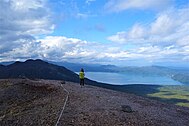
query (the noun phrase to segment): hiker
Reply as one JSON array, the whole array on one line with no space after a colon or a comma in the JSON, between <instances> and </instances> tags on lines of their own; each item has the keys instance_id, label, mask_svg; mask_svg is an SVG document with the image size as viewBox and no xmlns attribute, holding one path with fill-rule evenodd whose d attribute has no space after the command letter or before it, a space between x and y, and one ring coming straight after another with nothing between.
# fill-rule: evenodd
<instances>
[{"instance_id":1,"label":"hiker","mask_svg":"<svg viewBox=\"0 0 189 126\"><path fill-rule=\"evenodd\" d=\"M80 82L81 87L84 86L84 78L85 74L84 73L84 69L82 67L81 70L79 74Z\"/></svg>"}]
</instances>

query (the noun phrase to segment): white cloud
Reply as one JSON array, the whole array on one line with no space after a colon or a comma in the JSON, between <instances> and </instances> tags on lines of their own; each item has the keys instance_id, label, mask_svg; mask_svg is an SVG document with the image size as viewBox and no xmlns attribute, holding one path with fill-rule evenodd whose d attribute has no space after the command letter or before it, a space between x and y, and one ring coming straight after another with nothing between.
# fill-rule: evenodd
<instances>
[{"instance_id":1,"label":"white cloud","mask_svg":"<svg viewBox=\"0 0 189 126\"><path fill-rule=\"evenodd\" d=\"M154 22L150 23L149 25L145 25L135 24L130 30L126 31L119 32L114 35L108 37L107 39L114 42L125 44L132 44L137 46L141 45L141 48L135 49L136 53L146 54L150 54L158 59L159 58L155 55L163 55L160 57L166 57L171 60L171 57L176 57L173 59L182 60L186 60L189 54L188 50L189 40L189 17L188 12L189 14L189 8L184 8L180 9L173 9L159 13L157 17ZM152 50L156 52L151 52Z\"/></svg>"},{"instance_id":2,"label":"white cloud","mask_svg":"<svg viewBox=\"0 0 189 126\"><path fill-rule=\"evenodd\" d=\"M50 15L51 14L49 10L46 6L46 0L1 0L0 3L1 12L0 15L0 35L1 33L0 42L3 49L2 50L10 51L19 46L22 46L22 44L27 44L30 42L34 42L35 38L39 35L52 33L52 30L53 32L55 26L52 22Z\"/></svg>"},{"instance_id":3,"label":"white cloud","mask_svg":"<svg viewBox=\"0 0 189 126\"><path fill-rule=\"evenodd\" d=\"M78 13L74 16L77 18L87 18L91 16L91 15L86 14L82 13Z\"/></svg>"},{"instance_id":4,"label":"white cloud","mask_svg":"<svg viewBox=\"0 0 189 126\"><path fill-rule=\"evenodd\" d=\"M134 42L135 43L142 43L144 41L148 34L148 31L146 31L147 29L142 26L138 24L134 25L128 32L125 31L119 32L115 35L110 36L109 35L108 40L115 42L124 43Z\"/></svg>"},{"instance_id":5,"label":"white cloud","mask_svg":"<svg viewBox=\"0 0 189 126\"><path fill-rule=\"evenodd\" d=\"M123 11L129 9L145 9L160 10L169 6L170 6L171 0L144 0L146 1L142 0L110 0L105 4L105 8L107 11L114 12L118 12Z\"/></svg>"},{"instance_id":6,"label":"white cloud","mask_svg":"<svg viewBox=\"0 0 189 126\"><path fill-rule=\"evenodd\" d=\"M144 26L137 24L136 24L128 31L123 31L109 37L107 38L110 40L116 42L129 43L127 42L136 43L141 43L141 42L145 44L149 43L160 44L166 43L173 44L179 44L183 45L185 44L189 44L189 42L187 41L189 34L188 27L189 29L189 17L188 12L189 14L189 8L185 8L185 9L174 10L168 11L163 12L158 15L155 21L148 25Z\"/></svg>"},{"instance_id":7,"label":"white cloud","mask_svg":"<svg viewBox=\"0 0 189 126\"><path fill-rule=\"evenodd\" d=\"M114 42L125 43L126 42L126 38L127 32L121 31L123 32L119 32L115 35L109 36L107 39Z\"/></svg>"},{"instance_id":8,"label":"white cloud","mask_svg":"<svg viewBox=\"0 0 189 126\"><path fill-rule=\"evenodd\" d=\"M43 4L41 0L27 1L29 0L19 0L13 1L15 0L10 0L11 6L11 8L15 9L13 10L24 11L28 11L30 9L36 9L44 6L44 2ZM7 0L3 0L5 1Z\"/></svg>"},{"instance_id":9,"label":"white cloud","mask_svg":"<svg viewBox=\"0 0 189 126\"><path fill-rule=\"evenodd\" d=\"M86 0L85 3L89 5L93 2L97 1L95 0Z\"/></svg>"},{"instance_id":10,"label":"white cloud","mask_svg":"<svg viewBox=\"0 0 189 126\"><path fill-rule=\"evenodd\" d=\"M103 44L92 42L83 41L79 39L73 38L69 38L61 36L48 36L45 38L40 40L41 46L38 53L44 54L45 58L51 60L55 60L55 59L60 61L63 60L70 60L73 62L81 62L96 63L99 61L101 64L104 60L104 62L109 63L107 62L115 63L118 61L122 61L135 60L142 59L143 61L148 60L156 60L168 55L172 54L177 52L171 52L166 48L163 49L157 46L141 47L128 50L125 50L122 46L118 45L117 46L109 44Z\"/></svg>"},{"instance_id":11,"label":"white cloud","mask_svg":"<svg viewBox=\"0 0 189 126\"><path fill-rule=\"evenodd\" d=\"M154 23L151 24L151 33L155 35L158 34L156 35L161 35L165 36L170 34L175 26L176 26L174 19L171 19L168 14L163 14L159 16Z\"/></svg>"},{"instance_id":12,"label":"white cloud","mask_svg":"<svg viewBox=\"0 0 189 126\"><path fill-rule=\"evenodd\" d=\"M147 35L146 30L145 28L137 24L135 25L134 25L132 29L129 31L128 36L128 37L133 39L145 37Z\"/></svg>"},{"instance_id":13,"label":"white cloud","mask_svg":"<svg viewBox=\"0 0 189 126\"><path fill-rule=\"evenodd\" d=\"M42 50L41 51L42 54L45 54L45 58L49 59L50 60L54 60L54 58L58 58L56 59L61 60L75 59L82 60L83 58L90 57L94 57L94 56L96 52L93 48L96 46L96 43L89 42L80 40L80 39L73 38L69 38L62 36L48 36L44 38L39 40L40 41Z\"/></svg>"},{"instance_id":14,"label":"white cloud","mask_svg":"<svg viewBox=\"0 0 189 126\"><path fill-rule=\"evenodd\" d=\"M143 46L137 47L130 49L124 49L124 46L108 44L100 44L100 43L84 41L79 39L73 38L69 38L62 36L47 36L43 39L36 40L39 42L31 42L15 48L11 51L10 51L0 54L0 58L6 57L6 59L18 59L39 58L54 61L66 61L80 63L84 62L85 63L104 63L108 64L111 63L116 64L120 62L122 62L123 66L123 62L132 61L130 62L136 61L140 63L141 62L138 61L142 61L141 63L147 62L151 62L160 61L163 59L164 61L169 60L173 60L175 61L180 60L178 61L183 60L187 61L188 59L189 50L188 46L186 46L179 50L173 45L171 46L162 48L157 46ZM180 56L182 56L181 60ZM185 57L183 57L184 54Z\"/></svg>"},{"instance_id":15,"label":"white cloud","mask_svg":"<svg viewBox=\"0 0 189 126\"><path fill-rule=\"evenodd\" d=\"M177 40L177 44L183 46L188 46L189 44L189 34L185 36L184 36L181 38ZM188 26L188 28L189 28L189 27Z\"/></svg>"},{"instance_id":16,"label":"white cloud","mask_svg":"<svg viewBox=\"0 0 189 126\"><path fill-rule=\"evenodd\" d=\"M38 42L25 44L24 43L22 47L18 47L11 51L4 53L0 54L0 57L8 57L9 59L18 58L22 59L23 58L31 58L29 57L43 58L41 59L60 61L67 60L67 61L71 60L71 62L81 62L96 63L100 63L104 62L108 63L110 61L122 60L126 60L127 58L134 59L140 55L141 56L140 54L136 54L128 52L122 49L121 47L117 46L113 46L110 44L102 44L94 42L89 42L74 38L69 38L62 36L48 36L43 39L36 40L40 42Z\"/></svg>"}]
</instances>

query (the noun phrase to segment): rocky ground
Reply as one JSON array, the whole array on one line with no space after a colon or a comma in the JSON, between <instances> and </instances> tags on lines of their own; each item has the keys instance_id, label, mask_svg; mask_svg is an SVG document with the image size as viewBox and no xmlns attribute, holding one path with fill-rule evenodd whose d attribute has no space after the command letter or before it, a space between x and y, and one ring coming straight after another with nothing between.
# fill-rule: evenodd
<instances>
[{"instance_id":1,"label":"rocky ground","mask_svg":"<svg viewBox=\"0 0 189 126\"><path fill-rule=\"evenodd\" d=\"M131 94L123 93L97 87L87 85L82 88L78 84L70 82L63 83L63 81L58 81L40 80L36 81L26 80L0 80L0 125L4 126L19 125L31 125L35 126L39 125L52 126L56 123L58 116L63 105L66 97L66 93L60 86L62 82L63 87L69 91L69 98L62 116L58 125L61 126L188 126L189 122L189 108L181 107L160 102Z\"/></svg>"},{"instance_id":2,"label":"rocky ground","mask_svg":"<svg viewBox=\"0 0 189 126\"><path fill-rule=\"evenodd\" d=\"M54 126L58 116L62 106L63 106L65 95L66 93L56 85L55 86L53 81L47 81L41 80L37 81L25 80L1 80L0 83L0 126Z\"/></svg>"}]
</instances>

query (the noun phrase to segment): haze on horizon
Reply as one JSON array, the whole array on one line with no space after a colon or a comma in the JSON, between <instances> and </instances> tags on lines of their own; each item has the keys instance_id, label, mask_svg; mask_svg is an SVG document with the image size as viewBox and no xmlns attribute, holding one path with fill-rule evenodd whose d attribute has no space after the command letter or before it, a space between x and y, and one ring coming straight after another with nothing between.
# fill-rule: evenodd
<instances>
[{"instance_id":1,"label":"haze on horizon","mask_svg":"<svg viewBox=\"0 0 189 126\"><path fill-rule=\"evenodd\" d=\"M153 65L176 66L189 66L189 0L0 0L0 62L11 61L22 61L28 59L40 59L59 62L64 61L79 63L90 63L111 64L125 66L138 65L142 66Z\"/></svg>"}]
</instances>

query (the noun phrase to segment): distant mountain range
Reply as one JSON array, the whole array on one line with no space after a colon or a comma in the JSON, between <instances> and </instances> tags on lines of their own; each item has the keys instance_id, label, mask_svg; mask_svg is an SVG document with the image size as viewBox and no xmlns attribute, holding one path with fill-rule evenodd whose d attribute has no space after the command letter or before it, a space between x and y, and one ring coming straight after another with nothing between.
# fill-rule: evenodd
<instances>
[{"instance_id":1,"label":"distant mountain range","mask_svg":"<svg viewBox=\"0 0 189 126\"><path fill-rule=\"evenodd\" d=\"M24 62L7 62L2 64L4 65L0 65L0 78L15 78L20 77L35 78L46 79L63 80L75 82L79 82L78 77L79 76L73 72L79 72L82 67L85 71L90 72L120 72L124 73L125 72L131 74L152 75L158 75L167 76L171 78L184 84L189 84L189 70L184 69L180 69L170 68L159 66L154 66L134 67L120 67L113 65L109 65L89 64L85 64L62 62L47 62L37 59L39 60L28 60ZM86 81L89 83L93 84L96 82L87 79Z\"/></svg>"},{"instance_id":2,"label":"distant mountain range","mask_svg":"<svg viewBox=\"0 0 189 126\"><path fill-rule=\"evenodd\" d=\"M1 65L5 65L5 66L15 63L15 61L10 61L8 62L0 62Z\"/></svg>"},{"instance_id":3,"label":"distant mountain range","mask_svg":"<svg viewBox=\"0 0 189 126\"><path fill-rule=\"evenodd\" d=\"M109 65L91 64L85 64L62 62L52 62L50 63L55 64L60 66L64 66L69 69L76 72L80 70L80 68L84 68L86 72L118 72L132 74L148 75L157 75L166 76L171 78L184 84L188 84L189 86L189 69L187 68L177 67L173 67L155 66L144 66L140 67L132 66L124 67L120 67L113 65Z\"/></svg>"},{"instance_id":4,"label":"distant mountain range","mask_svg":"<svg viewBox=\"0 0 189 126\"><path fill-rule=\"evenodd\" d=\"M114 69L118 68L117 66L113 65L109 65L93 64L85 64L77 63L61 62L56 62L48 61L48 62L56 65L63 66L75 72L79 72L81 68L84 68L85 71L90 72L117 72L113 69L109 69L112 68L116 68Z\"/></svg>"},{"instance_id":5,"label":"distant mountain range","mask_svg":"<svg viewBox=\"0 0 189 126\"><path fill-rule=\"evenodd\" d=\"M56 65L63 66L75 72L81 71L80 70L80 68L84 68L87 72L125 72L143 74L149 74L153 73L164 75L168 74L172 73L171 74L178 71L183 72L189 72L189 68L173 67L168 67L153 65L155 66L143 66L139 67L137 66L133 66L121 67L113 65L109 65L93 64L84 64L78 63L60 62L52 62L48 61L48 62Z\"/></svg>"}]
</instances>

